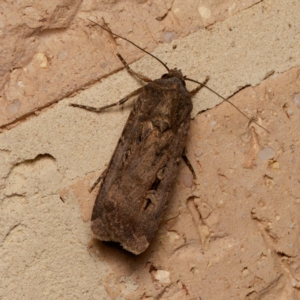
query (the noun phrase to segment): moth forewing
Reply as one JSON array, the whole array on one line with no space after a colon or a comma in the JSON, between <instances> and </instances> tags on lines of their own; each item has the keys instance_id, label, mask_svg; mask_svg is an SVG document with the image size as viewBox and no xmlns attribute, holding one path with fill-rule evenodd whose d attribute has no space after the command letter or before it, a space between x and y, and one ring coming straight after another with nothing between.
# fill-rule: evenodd
<instances>
[{"instance_id":1,"label":"moth forewing","mask_svg":"<svg viewBox=\"0 0 300 300\"><path fill-rule=\"evenodd\" d=\"M95 202L92 217L92 229L96 237L101 240L118 242L127 250L137 255L146 250L158 227L167 201L177 173L178 164L182 155L189 126L192 103L190 94L186 89L181 78L175 77L157 79L146 85L137 100L124 128L123 132L112 157Z\"/></svg>"}]
</instances>

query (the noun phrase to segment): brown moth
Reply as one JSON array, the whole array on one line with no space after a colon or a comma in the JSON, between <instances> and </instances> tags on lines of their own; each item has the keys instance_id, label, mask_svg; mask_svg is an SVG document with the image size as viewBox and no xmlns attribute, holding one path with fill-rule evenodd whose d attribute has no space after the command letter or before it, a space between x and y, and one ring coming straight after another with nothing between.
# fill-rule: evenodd
<instances>
[{"instance_id":1,"label":"brown moth","mask_svg":"<svg viewBox=\"0 0 300 300\"><path fill-rule=\"evenodd\" d=\"M185 86L184 80L180 70L172 70L167 74L163 75L161 79L154 80L145 86L134 105L109 164L101 185L92 213L92 231L99 240L118 242L127 250L135 254L139 254L146 250L159 225L175 179L177 174L178 165L182 156L189 127L192 104L191 97Z\"/></svg>"},{"instance_id":2,"label":"brown moth","mask_svg":"<svg viewBox=\"0 0 300 300\"><path fill-rule=\"evenodd\" d=\"M139 254L146 250L155 234L159 225L177 175L178 166L183 153L190 122L190 115L193 107L191 97L205 85L207 80L202 84L186 77L177 69L170 69L156 57L149 53L153 57L161 62L169 72L159 79L151 80L131 70L120 55L119 57L129 72L148 82L148 84L122 99L117 103L100 108L95 108L77 104L70 104L73 106L99 112L128 100L131 96L139 94L122 133L109 164L103 175L103 179L95 202L92 214L92 231L98 240L118 242L123 248L135 254ZM185 80L194 81L200 85L190 93L186 88ZM118 37L122 38L103 27L96 23L100 27ZM124 38L127 42L134 43Z\"/></svg>"}]
</instances>

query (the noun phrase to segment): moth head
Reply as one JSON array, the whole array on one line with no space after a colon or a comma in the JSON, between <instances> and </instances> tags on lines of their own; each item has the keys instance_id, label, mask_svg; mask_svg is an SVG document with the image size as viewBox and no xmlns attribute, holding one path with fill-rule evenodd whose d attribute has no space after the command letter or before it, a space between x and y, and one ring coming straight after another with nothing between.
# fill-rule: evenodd
<instances>
[{"instance_id":1,"label":"moth head","mask_svg":"<svg viewBox=\"0 0 300 300\"><path fill-rule=\"evenodd\" d=\"M165 79L176 77L181 80L184 86L185 86L185 82L184 77L180 69L175 68L168 71L170 72L165 74L160 78Z\"/></svg>"}]
</instances>

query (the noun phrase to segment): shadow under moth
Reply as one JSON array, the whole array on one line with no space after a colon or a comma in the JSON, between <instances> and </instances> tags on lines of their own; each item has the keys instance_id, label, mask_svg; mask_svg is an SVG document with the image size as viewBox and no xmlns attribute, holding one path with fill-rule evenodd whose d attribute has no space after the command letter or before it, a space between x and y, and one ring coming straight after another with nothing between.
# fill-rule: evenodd
<instances>
[{"instance_id":1,"label":"shadow under moth","mask_svg":"<svg viewBox=\"0 0 300 300\"><path fill-rule=\"evenodd\" d=\"M93 209L91 221L91 227L94 234L100 241L111 241L120 243L123 248L137 255L145 251L158 228L175 180L177 175L178 165L183 154L190 121L190 115L193 107L191 97L203 87L207 81L201 83L183 76L179 69L169 69L164 63L154 56L125 38L113 33L108 29L92 21L94 23L114 36L124 39L155 58L167 69L168 73L164 74L160 79L152 80L131 70L122 57L118 55L124 65L131 75L135 75L148 83L144 86L138 89L116 103L99 108L95 108L78 104L71 104L71 106L78 107L96 112L100 112L116 105L124 104L131 96L139 95L129 116L120 138L107 168L101 177L102 181ZM199 84L197 88L191 91L186 90L186 79Z\"/></svg>"}]
</instances>

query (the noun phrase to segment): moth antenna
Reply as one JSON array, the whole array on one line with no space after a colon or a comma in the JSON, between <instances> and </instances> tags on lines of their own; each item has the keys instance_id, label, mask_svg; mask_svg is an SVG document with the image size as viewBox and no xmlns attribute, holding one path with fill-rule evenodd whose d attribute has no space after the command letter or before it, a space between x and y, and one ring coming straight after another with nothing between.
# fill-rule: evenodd
<instances>
[{"instance_id":1,"label":"moth antenna","mask_svg":"<svg viewBox=\"0 0 300 300\"><path fill-rule=\"evenodd\" d=\"M112 31L97 23L90 19L87 19L96 25L100 27L104 30L115 36L120 38L130 43L139 49L152 57L162 64L167 70L169 73L170 71L170 70L164 62L163 62L158 58L149 52L143 49L139 46L137 45L133 42L117 34L112 32Z\"/></svg>"},{"instance_id":2,"label":"moth antenna","mask_svg":"<svg viewBox=\"0 0 300 300\"><path fill-rule=\"evenodd\" d=\"M185 80L193 82L201 85L206 88L219 97L230 104L245 117L251 122L252 122L267 132L270 133L267 129L260 125L252 119L250 118L244 113L235 105L230 101L222 96L218 93L206 85L203 84L195 80L185 77L184 78ZM111 30L106 28L98 23L90 19L87 19L104 30L115 36L124 40L130 43L145 53L149 55L155 59L166 68L167 71L170 72L170 70L165 63L155 56L149 52L145 50L131 41L117 34L112 32Z\"/></svg>"},{"instance_id":3,"label":"moth antenna","mask_svg":"<svg viewBox=\"0 0 300 300\"><path fill-rule=\"evenodd\" d=\"M199 82L195 80L185 77L184 78L185 80L193 82L201 85L206 88L213 93L219 97L223 100L227 102L231 105L245 117L251 122L252 122L267 132L270 133L270 131L269 131L265 128L256 122L251 118L250 118L243 112L234 104L229 100L225 98L215 91L206 85Z\"/></svg>"}]
</instances>

